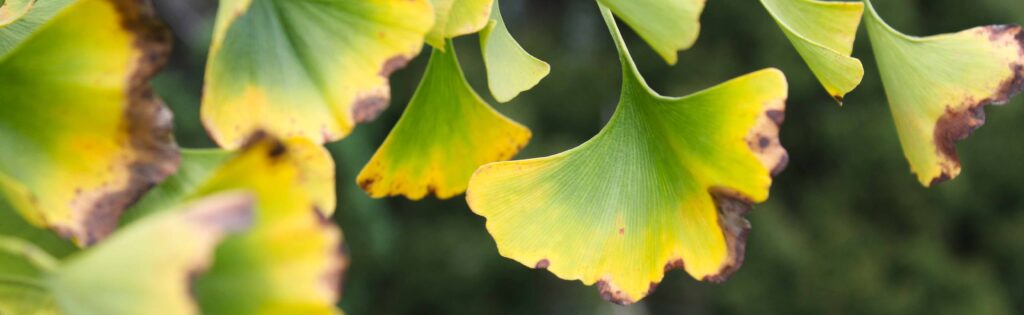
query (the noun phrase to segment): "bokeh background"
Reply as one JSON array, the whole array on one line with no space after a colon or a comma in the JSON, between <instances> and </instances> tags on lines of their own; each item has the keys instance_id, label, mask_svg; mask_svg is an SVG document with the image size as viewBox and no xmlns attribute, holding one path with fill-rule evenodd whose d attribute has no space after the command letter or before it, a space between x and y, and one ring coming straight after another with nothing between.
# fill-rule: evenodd
<instances>
[{"instance_id":1,"label":"bokeh background","mask_svg":"<svg viewBox=\"0 0 1024 315\"><path fill-rule=\"evenodd\" d=\"M1024 95L1001 107L988 107L988 123L959 147L965 171L959 178L929 190L921 187L912 176L902 154L866 33L861 29L854 54L864 62L867 77L841 108L828 96L757 0L709 0L702 18L703 30L695 46L681 54L679 65L669 67L627 28L627 40L643 73L654 88L665 95L682 96L764 67L782 68L790 83L790 98L781 140L792 156L789 168L777 178L770 201L755 208L749 218L753 225L745 265L725 284L700 283L678 270L670 272L655 293L636 305L624 307L602 301L595 288L559 279L546 271L527 268L500 256L481 219L469 210L463 198L414 202L398 198L376 200L366 197L353 180L399 117L422 75L429 50L392 77L392 105L377 121L360 127L347 139L328 145L337 163L339 206L336 219L344 230L353 261L341 305L349 314L1023 314L1024 306ZM534 138L518 158L546 156L574 147L595 135L609 118L618 99L620 75L614 48L593 0L505 0L501 5L509 28L527 50L552 64L551 76L509 104L496 104L487 91L476 35L457 38L457 51L473 87L500 111L533 129ZM217 2L212 0L155 0L159 13L177 35L173 58L153 85L175 112L178 141L186 147L213 147L200 124L198 111L204 67ZM913 35L947 33L985 24L1024 23L1024 0L876 0L878 11L896 28Z\"/></svg>"}]
</instances>

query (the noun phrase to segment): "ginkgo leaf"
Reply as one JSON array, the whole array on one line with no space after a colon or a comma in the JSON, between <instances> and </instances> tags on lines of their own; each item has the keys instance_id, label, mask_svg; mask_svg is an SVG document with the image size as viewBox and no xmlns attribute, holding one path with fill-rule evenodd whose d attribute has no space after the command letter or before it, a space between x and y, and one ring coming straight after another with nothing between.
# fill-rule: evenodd
<instances>
[{"instance_id":1,"label":"ginkgo leaf","mask_svg":"<svg viewBox=\"0 0 1024 315\"><path fill-rule=\"evenodd\" d=\"M35 1L36 0L7 0L0 3L0 27L6 26L16 21L28 13Z\"/></svg>"},{"instance_id":2,"label":"ginkgo leaf","mask_svg":"<svg viewBox=\"0 0 1024 315\"><path fill-rule=\"evenodd\" d=\"M678 51L687 49L693 45L697 39L700 31L700 17L705 4L705 0L598 0L599 3L607 7L628 25L656 51L668 64L673 65L678 61Z\"/></svg>"},{"instance_id":3,"label":"ginkgo leaf","mask_svg":"<svg viewBox=\"0 0 1024 315\"><path fill-rule=\"evenodd\" d=\"M498 102L504 103L510 101L519 94L532 88L550 73L550 66L545 62L531 55L522 48L510 34L502 18L497 0L495 0L491 15L491 20L488 24L480 33L480 43L488 80L488 86L492 94Z\"/></svg>"},{"instance_id":4,"label":"ginkgo leaf","mask_svg":"<svg viewBox=\"0 0 1024 315\"><path fill-rule=\"evenodd\" d=\"M253 219L254 198L248 193L236 192L217 195L197 201L184 209L161 212L120 230L106 241L71 257L49 276L46 286L56 300L63 314L70 315L80 314L85 315L99 314L110 315L160 314L179 315L201 314L190 288L194 277L204 272L212 263L214 250L228 234L238 232L249 227Z\"/></svg>"},{"instance_id":5,"label":"ginkgo leaf","mask_svg":"<svg viewBox=\"0 0 1024 315\"><path fill-rule=\"evenodd\" d=\"M437 49L445 50L445 40L459 36L475 33L484 28L488 23L491 13L492 3L496 0L430 0L433 5L434 11L434 24L432 28L426 36L425 41Z\"/></svg>"},{"instance_id":6,"label":"ginkgo leaf","mask_svg":"<svg viewBox=\"0 0 1024 315\"><path fill-rule=\"evenodd\" d=\"M178 152L171 135L171 114L153 94L146 81L161 67L167 53L169 36L151 17L151 9L129 0L81 0L70 5L43 25L0 60L0 130L0 194L34 225L51 227L64 237L70 237L80 244L91 244L110 233L123 210L148 188L162 180L177 168Z\"/></svg>"},{"instance_id":7,"label":"ginkgo leaf","mask_svg":"<svg viewBox=\"0 0 1024 315\"><path fill-rule=\"evenodd\" d=\"M856 34L864 10L862 2L844 2L809 0L760 0L829 94L841 104L845 95L857 87L860 83L864 74L862 63L851 55Z\"/></svg>"},{"instance_id":8,"label":"ginkgo leaf","mask_svg":"<svg viewBox=\"0 0 1024 315\"><path fill-rule=\"evenodd\" d=\"M7 54L9 52L31 34L40 26L49 21L56 14L75 0L51 0L43 1L33 0L29 1L23 0L18 0L19 6L27 5L24 9L28 11L6 9L6 13L3 13L4 9L0 6L0 15L4 15L0 19L6 22L0 22L0 56Z\"/></svg>"},{"instance_id":9,"label":"ginkgo leaf","mask_svg":"<svg viewBox=\"0 0 1024 315\"><path fill-rule=\"evenodd\" d=\"M965 139L985 122L984 106L988 104L1003 104L1024 89L1024 33L1019 25L996 25L974 28L956 33L924 37L913 37L902 34L885 23L871 5L867 0L869 11L865 21L904 153L920 183L926 187L957 177L962 169L956 151L956 142Z\"/></svg>"},{"instance_id":10,"label":"ginkgo leaf","mask_svg":"<svg viewBox=\"0 0 1024 315\"><path fill-rule=\"evenodd\" d=\"M434 49L425 74L404 113L384 142L358 176L357 183L374 198L402 195L416 201L429 194L434 194L442 200L464 192L470 177L480 165L511 158L527 143L531 136L529 129L505 117L493 109L476 94L465 78L457 59L454 48L450 40L445 51Z\"/></svg>"},{"instance_id":11,"label":"ginkgo leaf","mask_svg":"<svg viewBox=\"0 0 1024 315\"><path fill-rule=\"evenodd\" d=\"M126 220L137 220L174 204L222 192L240 190L252 193L258 201L253 229L227 239L219 246L211 270L195 279L194 292L205 314L333 314L339 293L338 280L347 264L344 254L339 252L342 242L341 234L336 226L325 219L334 209L334 177L333 162L325 149L307 139L297 138L282 142L264 135L257 135L239 153L214 150L184 150L181 171L172 176L130 210Z\"/></svg>"},{"instance_id":12,"label":"ginkgo leaf","mask_svg":"<svg viewBox=\"0 0 1024 315\"><path fill-rule=\"evenodd\" d=\"M220 146L231 149L239 147L253 131L262 130L285 137L301 136L322 143L340 139L349 134L356 124L372 120L387 107L390 96L388 77L420 52L425 34L432 26L433 16L428 0L360 0L221 0L210 51L201 111L203 123L212 137Z\"/></svg>"},{"instance_id":13,"label":"ginkgo leaf","mask_svg":"<svg viewBox=\"0 0 1024 315\"><path fill-rule=\"evenodd\" d=\"M547 269L563 279L577 279L588 285L597 283L603 298L626 305L644 297L662 280L665 271L682 267L694 278L721 282L741 265L749 224L743 217L750 207L767 199L773 175L781 171L788 159L776 136L784 114L787 85L784 75L776 69L761 70L683 98L662 97L651 90L640 76L606 7L601 9L620 51L624 77L620 102L614 116L597 136L576 148L549 157L489 164L480 168L471 179L467 199L473 211L487 219L487 229L494 238L501 254L528 266Z\"/></svg>"}]
</instances>

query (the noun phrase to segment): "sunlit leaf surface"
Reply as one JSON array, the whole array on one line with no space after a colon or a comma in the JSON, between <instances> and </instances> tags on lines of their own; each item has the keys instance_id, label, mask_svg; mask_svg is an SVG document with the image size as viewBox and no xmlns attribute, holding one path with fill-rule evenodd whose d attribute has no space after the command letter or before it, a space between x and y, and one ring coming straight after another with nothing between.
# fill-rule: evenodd
<instances>
[{"instance_id":1,"label":"sunlit leaf surface","mask_svg":"<svg viewBox=\"0 0 1024 315\"><path fill-rule=\"evenodd\" d=\"M161 67L168 48L169 36L137 1L117 0L80 0L61 11L0 59L0 148L0 194L34 225L50 227L80 244L91 244L111 232L123 210L150 186L159 182L177 168L178 153L171 137L171 114L153 94L146 81ZM32 12L43 9L41 2Z\"/></svg>"},{"instance_id":2,"label":"sunlit leaf surface","mask_svg":"<svg viewBox=\"0 0 1024 315\"><path fill-rule=\"evenodd\" d=\"M905 156L921 184L927 186L957 177L962 169L956 150L956 142L965 139L985 122L984 106L988 104L1003 104L1024 89L1024 33L1019 25L996 25L974 28L956 33L924 37L914 37L902 34L885 23L867 0L869 11L865 22L870 36L875 55Z\"/></svg>"},{"instance_id":3,"label":"sunlit leaf surface","mask_svg":"<svg viewBox=\"0 0 1024 315\"><path fill-rule=\"evenodd\" d=\"M524 50L508 31L501 15L497 0L495 0L491 15L491 20L486 27L480 33L480 41L486 69L489 89L496 100L503 103L510 101L522 92L532 88L550 73L550 66L545 62L536 58Z\"/></svg>"},{"instance_id":4,"label":"sunlit leaf surface","mask_svg":"<svg viewBox=\"0 0 1024 315\"><path fill-rule=\"evenodd\" d=\"M338 140L349 134L356 124L372 120L387 107L390 96L388 77L420 52L425 35L432 25L433 15L428 0L319 0L221 0L207 67L202 109L202 119L210 135L223 147L231 149L239 147L253 131L264 130L286 137L300 136L319 142Z\"/></svg>"},{"instance_id":5,"label":"sunlit leaf surface","mask_svg":"<svg viewBox=\"0 0 1024 315\"><path fill-rule=\"evenodd\" d=\"M829 94L841 104L844 96L859 85L864 75L863 66L859 60L851 57L852 50L857 31L864 9L864 3L808 0L761 0L761 1Z\"/></svg>"},{"instance_id":6,"label":"sunlit leaf surface","mask_svg":"<svg viewBox=\"0 0 1024 315\"><path fill-rule=\"evenodd\" d=\"M360 173L357 180L360 186L373 197L379 197L403 195L416 201L432 193L443 200L464 192L471 175L482 164L510 159L527 143L531 135L528 129L495 111L476 94L466 80L459 65L453 46L450 41L445 51L434 49L425 74L403 115L378 150Z\"/></svg>"},{"instance_id":7,"label":"sunlit leaf surface","mask_svg":"<svg viewBox=\"0 0 1024 315\"><path fill-rule=\"evenodd\" d=\"M650 89L638 72L607 9L601 9L619 47L624 75L620 103L611 120L597 136L576 148L550 157L489 164L481 167L471 179L467 199L472 210L487 219L487 229L495 239L500 253L527 266L547 269L563 279L577 279L588 285L597 283L603 297L613 302L626 304L641 300L659 283L668 269L683 268L694 278L721 282L742 264L749 223L742 217L752 205L767 200L772 177L786 165L787 156L778 139L778 127L783 118L788 85L782 73L774 69L761 70L683 98L662 97Z\"/></svg>"},{"instance_id":8,"label":"sunlit leaf surface","mask_svg":"<svg viewBox=\"0 0 1024 315\"><path fill-rule=\"evenodd\" d=\"M705 4L705 0L598 0L626 23L641 37L669 64L676 64L678 51L691 47L697 40L700 30L700 17Z\"/></svg>"}]
</instances>

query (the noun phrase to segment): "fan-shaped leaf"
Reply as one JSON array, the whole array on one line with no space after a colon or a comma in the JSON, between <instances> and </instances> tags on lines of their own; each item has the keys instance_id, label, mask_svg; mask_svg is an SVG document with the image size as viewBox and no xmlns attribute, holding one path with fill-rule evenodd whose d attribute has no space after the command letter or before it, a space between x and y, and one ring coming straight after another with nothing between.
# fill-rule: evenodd
<instances>
[{"instance_id":1,"label":"fan-shaped leaf","mask_svg":"<svg viewBox=\"0 0 1024 315\"><path fill-rule=\"evenodd\" d=\"M646 85L631 59L607 9L602 10L620 50L623 66L623 90L618 109L604 129L590 141L563 153L544 158L488 164L480 168L471 179L467 200L473 211L487 218L487 228L495 239L502 255L532 267L547 269L563 279L578 279L587 285L597 282L604 298L619 303L631 303L645 297L668 269L683 268L697 279L721 281L741 265L749 223L742 216L753 204L766 200L773 175L786 164L786 152L780 145L776 134L783 115L787 84L781 72L772 69L756 72L684 98L669 98L657 95Z\"/></svg>"},{"instance_id":2,"label":"fan-shaped leaf","mask_svg":"<svg viewBox=\"0 0 1024 315\"><path fill-rule=\"evenodd\" d=\"M480 33L480 42L488 79L488 87L497 101L504 103L510 101L522 92L530 89L550 73L550 66L545 62L536 58L524 50L508 31L501 15L497 0L495 0L491 15L491 20L486 27Z\"/></svg>"},{"instance_id":3,"label":"fan-shaped leaf","mask_svg":"<svg viewBox=\"0 0 1024 315\"><path fill-rule=\"evenodd\" d=\"M426 42L438 49L445 50L445 40L459 36L475 33L482 29L487 25L491 11L493 0L431 0L434 8L435 23L426 37Z\"/></svg>"},{"instance_id":4,"label":"fan-shaped leaf","mask_svg":"<svg viewBox=\"0 0 1024 315\"><path fill-rule=\"evenodd\" d=\"M130 210L127 220L131 221L174 204L226 191L241 190L253 193L257 201L256 223L251 230L228 239L217 249L215 262L209 271L196 279L195 291L204 314L330 314L336 311L334 305L338 298L339 277L347 264L343 253L339 252L342 241L340 231L323 217L334 210L334 174L333 163L325 149L307 139L296 138L283 143L260 134L239 152L230 152L206 150L187 150L183 152L181 172L171 177Z\"/></svg>"},{"instance_id":5,"label":"fan-shaped leaf","mask_svg":"<svg viewBox=\"0 0 1024 315\"><path fill-rule=\"evenodd\" d=\"M705 0L598 0L598 2L606 6L627 24L657 52L669 65L676 64L678 51L687 49L693 45L697 39L700 31L700 23L699 19L705 4Z\"/></svg>"},{"instance_id":6,"label":"fan-shaped leaf","mask_svg":"<svg viewBox=\"0 0 1024 315\"><path fill-rule=\"evenodd\" d=\"M224 148L238 148L255 130L266 130L285 137L301 136L319 142L327 142L343 138L350 133L355 124L372 120L387 106L390 96L388 76L421 51L424 36L431 26L433 17L428 0L395 1L391 0L232 0L221 2L208 64L202 110L203 122L210 134Z\"/></svg>"},{"instance_id":7,"label":"fan-shaped leaf","mask_svg":"<svg viewBox=\"0 0 1024 315\"><path fill-rule=\"evenodd\" d=\"M62 314L71 315L79 314L130 315L155 313L173 315L199 314L198 306L190 292L191 280L211 264L214 249L228 233L238 232L251 224L254 199L247 193L228 193L200 200L183 210L161 212L120 230L107 241L71 257L48 278L47 286L61 308Z\"/></svg>"},{"instance_id":8,"label":"fan-shaped leaf","mask_svg":"<svg viewBox=\"0 0 1024 315\"><path fill-rule=\"evenodd\" d=\"M760 0L829 94L841 104L844 96L859 85L864 75L863 66L859 60L851 57L853 45L864 8L862 2L837 2L810 0Z\"/></svg>"},{"instance_id":9,"label":"fan-shaped leaf","mask_svg":"<svg viewBox=\"0 0 1024 315\"><path fill-rule=\"evenodd\" d=\"M373 197L403 195L416 201L431 193L442 199L449 198L463 192L474 170L484 164L511 158L527 143L531 135L528 129L496 112L476 94L466 80L458 63L453 44L449 41L446 51L435 49L432 54L425 74L411 101L399 121L369 162L360 173L357 180L360 186Z\"/></svg>"},{"instance_id":10,"label":"fan-shaped leaf","mask_svg":"<svg viewBox=\"0 0 1024 315\"><path fill-rule=\"evenodd\" d=\"M177 168L178 155L171 134L170 113L150 90L147 81L160 67L168 50L168 34L151 19L149 8L141 7L138 1L122 0L80 0L69 6L0 59L0 148L0 194L33 224L50 227L81 244L90 244L105 236L115 227L120 213L151 185L159 182Z\"/></svg>"},{"instance_id":11,"label":"fan-shaped leaf","mask_svg":"<svg viewBox=\"0 0 1024 315\"><path fill-rule=\"evenodd\" d=\"M962 32L925 37L913 37L902 34L886 24L867 0L869 12L865 20L905 156L921 184L927 186L957 177L961 169L955 146L957 141L965 139L985 122L984 105L1005 103L1024 88L1024 33L1019 25L997 25L973 28Z\"/></svg>"}]
</instances>

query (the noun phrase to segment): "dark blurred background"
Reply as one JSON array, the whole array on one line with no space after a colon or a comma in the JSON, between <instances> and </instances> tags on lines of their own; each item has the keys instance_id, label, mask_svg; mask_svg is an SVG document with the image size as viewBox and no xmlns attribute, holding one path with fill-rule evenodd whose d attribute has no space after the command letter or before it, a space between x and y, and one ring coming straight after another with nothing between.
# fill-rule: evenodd
<instances>
[{"instance_id":1,"label":"dark blurred background","mask_svg":"<svg viewBox=\"0 0 1024 315\"><path fill-rule=\"evenodd\" d=\"M546 271L529 269L499 255L482 219L471 212L462 197L446 200L369 199L353 180L401 114L424 70L427 52L392 77L392 107L375 122L361 126L347 139L328 145L337 162L339 206L336 219L344 230L353 260L341 305L351 314L1024 314L1024 95L1001 107L988 107L988 123L959 146L965 172L958 179L927 190L917 183L903 157L864 29L859 34L854 55L864 62L866 74L863 84L846 98L846 105L840 108L825 92L757 0L707 0L701 36L693 48L682 53L679 64L670 68L629 30L623 29L639 66L653 88L665 95L682 96L761 68L774 67L784 70L790 83L790 98L781 140L792 156L789 168L777 178L770 200L751 213L752 231L745 265L725 284L698 283L680 270L672 271L654 293L638 304L624 308L601 300L595 288L559 279ZM476 35L456 39L461 62L474 88L500 111L533 129L534 138L518 158L546 156L574 147L596 134L612 113L618 98L620 75L614 47L593 1L505 0L501 7L510 30L528 51L552 64L551 76L509 104L496 104L487 91ZM159 12L177 35L173 58L153 85L175 112L178 140L185 147L213 147L199 122L198 110L205 61L216 7L214 0L155 0ZM985 24L1024 23L1024 0L876 0L881 15L896 28L913 35L947 33Z\"/></svg>"}]
</instances>

